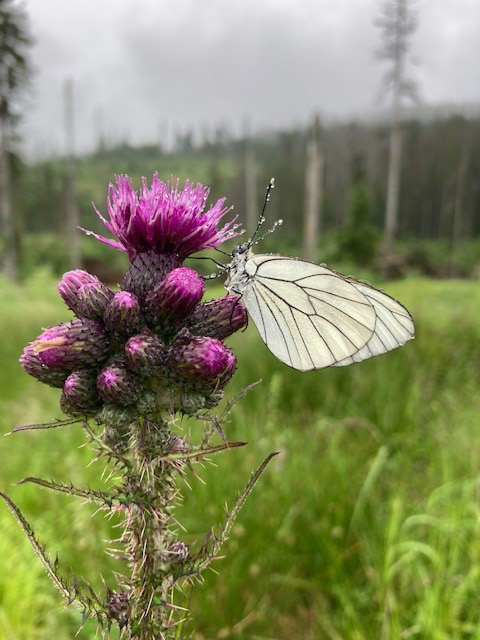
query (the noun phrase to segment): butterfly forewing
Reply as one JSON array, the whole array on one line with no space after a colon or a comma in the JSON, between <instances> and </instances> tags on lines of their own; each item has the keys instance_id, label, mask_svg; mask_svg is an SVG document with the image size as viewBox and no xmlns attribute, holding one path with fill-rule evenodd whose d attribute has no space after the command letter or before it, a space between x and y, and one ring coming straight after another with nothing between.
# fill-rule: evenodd
<instances>
[{"instance_id":1,"label":"butterfly forewing","mask_svg":"<svg viewBox=\"0 0 480 640\"><path fill-rule=\"evenodd\" d=\"M376 319L375 309L361 290L346 279L327 269L305 261L274 255L252 255L246 263L245 270L252 278L242 292L242 299L267 346L278 359L296 369L305 370L319 369L342 362L356 353L366 345L374 334Z\"/></svg>"},{"instance_id":2,"label":"butterfly forewing","mask_svg":"<svg viewBox=\"0 0 480 640\"><path fill-rule=\"evenodd\" d=\"M363 293L375 309L377 319L374 334L363 348L351 356L335 364L335 366L345 366L356 362L360 362L371 357L383 354L405 344L405 343L414 337L415 328L412 316L404 306L392 297L364 283L348 278L348 279L359 291Z\"/></svg>"}]
</instances>

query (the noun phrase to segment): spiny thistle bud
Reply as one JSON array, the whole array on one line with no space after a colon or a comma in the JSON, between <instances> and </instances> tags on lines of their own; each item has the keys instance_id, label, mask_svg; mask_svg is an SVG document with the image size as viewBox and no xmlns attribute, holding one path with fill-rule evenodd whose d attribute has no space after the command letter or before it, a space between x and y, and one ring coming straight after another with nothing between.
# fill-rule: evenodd
<instances>
[{"instance_id":1,"label":"spiny thistle bud","mask_svg":"<svg viewBox=\"0 0 480 640\"><path fill-rule=\"evenodd\" d=\"M136 416L130 407L120 407L106 403L96 415L96 419L98 423L108 426L118 427L120 429L128 428L135 420Z\"/></svg>"},{"instance_id":2,"label":"spiny thistle bud","mask_svg":"<svg viewBox=\"0 0 480 640\"><path fill-rule=\"evenodd\" d=\"M228 295L221 298L215 299L208 302L199 304L195 309L189 321L189 330L192 334L197 335L213 337L223 340L235 332L247 325L248 321L247 313L240 301L239 297L235 295Z\"/></svg>"},{"instance_id":3,"label":"spiny thistle bud","mask_svg":"<svg viewBox=\"0 0 480 640\"><path fill-rule=\"evenodd\" d=\"M189 554L189 550L187 545L181 541L175 541L170 544L168 551L171 558L170 562L180 563L184 563L188 558Z\"/></svg>"},{"instance_id":4,"label":"spiny thistle bud","mask_svg":"<svg viewBox=\"0 0 480 640\"><path fill-rule=\"evenodd\" d=\"M68 374L64 371L52 370L42 363L38 355L34 351L34 344L29 344L24 350L23 354L20 358L20 362L24 370L29 374L41 382L53 387L62 388L66 379Z\"/></svg>"},{"instance_id":5,"label":"spiny thistle bud","mask_svg":"<svg viewBox=\"0 0 480 640\"><path fill-rule=\"evenodd\" d=\"M205 407L205 395L197 391L186 390L183 394L181 398L181 408L183 412L189 415L193 415Z\"/></svg>"},{"instance_id":6,"label":"spiny thistle bud","mask_svg":"<svg viewBox=\"0 0 480 640\"><path fill-rule=\"evenodd\" d=\"M100 395L104 401L110 403L122 406L127 406L133 404L137 399L141 392L142 388L136 376L128 371L123 363L119 362L112 362L103 369L99 374L97 378L97 388Z\"/></svg>"},{"instance_id":7,"label":"spiny thistle bud","mask_svg":"<svg viewBox=\"0 0 480 640\"><path fill-rule=\"evenodd\" d=\"M167 365L175 378L201 388L215 386L225 371L231 378L231 362L234 357L232 351L218 339L207 337L191 337L185 336L177 339L170 348L167 355Z\"/></svg>"},{"instance_id":8,"label":"spiny thistle bud","mask_svg":"<svg viewBox=\"0 0 480 640\"><path fill-rule=\"evenodd\" d=\"M127 428L106 427L102 435L103 442L116 454L121 454L128 450L129 444L129 432Z\"/></svg>"},{"instance_id":9,"label":"spiny thistle bud","mask_svg":"<svg viewBox=\"0 0 480 640\"><path fill-rule=\"evenodd\" d=\"M205 290L205 282L197 272L187 267L180 267L172 271L160 282L156 286L148 302L150 319L154 327L168 328L173 325L177 325L189 315L202 298Z\"/></svg>"},{"instance_id":10,"label":"spiny thistle bud","mask_svg":"<svg viewBox=\"0 0 480 640\"><path fill-rule=\"evenodd\" d=\"M145 389L141 394L136 403L135 407L140 415L148 415L154 413L158 408L157 395L155 392L148 389Z\"/></svg>"},{"instance_id":11,"label":"spiny thistle bud","mask_svg":"<svg viewBox=\"0 0 480 640\"><path fill-rule=\"evenodd\" d=\"M130 613L129 594L124 591L120 592L115 592L111 594L108 600L108 609L111 617L119 622L118 623L121 630L128 622Z\"/></svg>"},{"instance_id":12,"label":"spiny thistle bud","mask_svg":"<svg viewBox=\"0 0 480 640\"><path fill-rule=\"evenodd\" d=\"M82 315L81 308L81 304L78 298L79 290L84 284L92 282L100 282L95 276L83 270L77 269L65 273L62 278L57 287L62 298L68 307L77 315Z\"/></svg>"},{"instance_id":13,"label":"spiny thistle bud","mask_svg":"<svg viewBox=\"0 0 480 640\"><path fill-rule=\"evenodd\" d=\"M63 411L68 414L75 415L88 415L98 408L101 403L96 387L96 376L85 370L78 370L71 373L67 378L64 385L61 400L61 406Z\"/></svg>"},{"instance_id":14,"label":"spiny thistle bud","mask_svg":"<svg viewBox=\"0 0 480 640\"><path fill-rule=\"evenodd\" d=\"M160 338L152 334L143 333L131 337L126 343L124 349L125 359L128 367L138 374L147 376L158 372L163 363L165 351L164 344Z\"/></svg>"},{"instance_id":15,"label":"spiny thistle bud","mask_svg":"<svg viewBox=\"0 0 480 640\"><path fill-rule=\"evenodd\" d=\"M130 335L139 331L143 324L143 319L139 303L136 297L133 293L125 291L120 291L114 295L105 312L104 320L108 329L121 335Z\"/></svg>"},{"instance_id":16,"label":"spiny thistle bud","mask_svg":"<svg viewBox=\"0 0 480 640\"><path fill-rule=\"evenodd\" d=\"M50 328L43 332L33 343L33 350L43 364L52 369L68 371L88 365L98 364L107 358L110 347L109 340L102 323L88 319L75 319L67 323L63 323Z\"/></svg>"},{"instance_id":17,"label":"spiny thistle bud","mask_svg":"<svg viewBox=\"0 0 480 640\"><path fill-rule=\"evenodd\" d=\"M81 315L93 319L99 319L103 318L104 313L109 303L114 296L114 292L99 280L98 281L85 283L79 290L78 295L79 306Z\"/></svg>"}]
</instances>

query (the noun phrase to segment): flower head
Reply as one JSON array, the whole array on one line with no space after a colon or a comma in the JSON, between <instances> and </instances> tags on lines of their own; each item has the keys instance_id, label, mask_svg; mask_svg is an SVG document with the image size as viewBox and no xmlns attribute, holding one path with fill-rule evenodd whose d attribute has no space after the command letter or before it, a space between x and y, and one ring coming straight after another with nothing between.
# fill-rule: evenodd
<instances>
[{"instance_id":1,"label":"flower head","mask_svg":"<svg viewBox=\"0 0 480 640\"><path fill-rule=\"evenodd\" d=\"M86 319L76 319L67 323L63 323L50 328L43 332L32 344L33 352L44 366L54 370L71 371L76 368L96 364L107 358L110 348L110 343L103 324L97 321ZM27 346L24 352L24 356L31 347Z\"/></svg>"},{"instance_id":2,"label":"flower head","mask_svg":"<svg viewBox=\"0 0 480 640\"><path fill-rule=\"evenodd\" d=\"M203 296L205 289L205 282L197 272L187 267L180 267L173 270L161 281L155 287L149 302L150 314L153 325L166 328L170 325L177 325L192 312Z\"/></svg>"},{"instance_id":3,"label":"flower head","mask_svg":"<svg viewBox=\"0 0 480 640\"><path fill-rule=\"evenodd\" d=\"M221 242L240 234L236 230L235 218L218 229L219 222L232 209L224 207L225 197L219 200L206 211L206 203L210 190L200 183L194 184L187 180L182 190L177 182L164 183L155 172L150 188L144 177L142 190L138 192L133 188L131 179L127 176L119 176L116 180L116 186L110 184L107 201L108 221L96 210L108 230L116 236L117 240L109 239L89 231L85 231L106 244L127 252L131 261L140 253L152 251L158 254L176 254L182 259L201 250L218 246Z\"/></svg>"}]
</instances>

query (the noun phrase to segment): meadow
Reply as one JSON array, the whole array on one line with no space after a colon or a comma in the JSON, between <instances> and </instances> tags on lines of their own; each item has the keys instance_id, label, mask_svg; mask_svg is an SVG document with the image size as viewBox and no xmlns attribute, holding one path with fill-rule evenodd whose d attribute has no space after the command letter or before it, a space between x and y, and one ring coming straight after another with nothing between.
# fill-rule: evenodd
<instances>
[{"instance_id":1,"label":"meadow","mask_svg":"<svg viewBox=\"0 0 480 640\"><path fill-rule=\"evenodd\" d=\"M272 451L281 451L261 479L239 518L216 569L194 591L190 602L194 620L188 629L195 640L228 639L275 640L299 639L312 640L451 640L480 639L480 389L480 288L477 281L431 281L412 277L385 287L411 309L417 324L417 339L396 352L347 368L299 374L276 361L265 349L253 326L230 341L238 356L239 370L226 391L229 398L252 381L263 380L235 408L226 427L228 438L249 441L249 446L217 456L212 464L195 468L206 484L191 475L176 517L186 526L185 542L200 537L223 518L226 500L230 505L254 468ZM87 505L28 486L14 486L16 482L30 475L101 488L101 463L92 463L80 427L16 434L0 440L0 487L15 500L53 556L58 551L62 564L97 584L100 571L112 583L113 560L103 554L104 540L112 536L112 525ZM59 417L58 390L46 388L24 374L17 361L24 345L38 334L41 327L69 318L50 277L39 272L20 288L0 282L0 433L7 433L14 425ZM81 623L76 613L63 605L6 505L0 503L0 640L71 640ZM82 640L95 637L95 626L89 622L77 636ZM199 425L189 420L182 426L193 438L200 437Z\"/></svg>"}]
</instances>

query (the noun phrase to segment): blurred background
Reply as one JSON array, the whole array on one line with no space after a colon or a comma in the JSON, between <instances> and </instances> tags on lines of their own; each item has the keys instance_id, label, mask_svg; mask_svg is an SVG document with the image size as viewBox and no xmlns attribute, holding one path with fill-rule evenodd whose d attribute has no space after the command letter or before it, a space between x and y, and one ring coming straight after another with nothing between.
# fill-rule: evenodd
<instances>
[{"instance_id":1,"label":"blurred background","mask_svg":"<svg viewBox=\"0 0 480 640\"><path fill-rule=\"evenodd\" d=\"M58 392L27 378L17 361L24 345L47 326L69 318L56 292L56 279L69 268L83 267L115 285L128 267L124 256L79 233L78 227L101 231L92 202L105 214L106 190L115 175L128 173L140 187L141 176L197 180L211 186L211 199L225 196L248 231L255 226L269 178L277 180L266 218L285 223L262 244L261 250L301 256L368 280L406 303L417 323L417 339L398 351L352 367L303 374L284 367L268 353L253 327L232 341L240 367L229 388L229 397L254 380L264 380L233 412L227 435L251 442L247 450L232 452L200 472L207 486L192 476L178 517L186 525L185 541L192 541L222 519L224 501L232 501L254 467L272 450L282 450L245 508L225 550L227 556L192 596L192 638L311 639L480 639L479 369L480 361L480 6L476 0L247 0L114 1L0 0L0 332L0 427L4 434L17 424L59 417ZM92 462L79 430L70 430L17 435L1 443L0 487L12 495L53 555L58 550L64 564L99 585L99 568L109 581L115 566L98 544L112 535L112 525L71 499L11 485L27 474L101 487L101 466ZM73 611L62 611L60 600L5 506L0 513L0 640L71 639L81 623ZM94 638L96 629L87 623L78 638ZM200 426L189 422L183 426L195 439ZM221 295L221 286L213 285L208 295Z\"/></svg>"}]
</instances>

